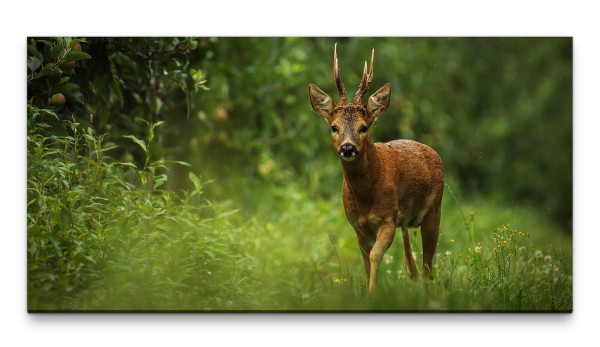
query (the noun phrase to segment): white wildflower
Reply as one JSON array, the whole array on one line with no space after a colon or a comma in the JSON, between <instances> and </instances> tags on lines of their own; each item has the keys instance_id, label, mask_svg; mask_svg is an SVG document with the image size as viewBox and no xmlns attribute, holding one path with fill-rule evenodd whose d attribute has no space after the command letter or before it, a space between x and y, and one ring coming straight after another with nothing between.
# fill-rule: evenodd
<instances>
[{"instance_id":1,"label":"white wildflower","mask_svg":"<svg viewBox=\"0 0 600 347\"><path fill-rule=\"evenodd\" d=\"M539 259L543 258L543 254L541 250L536 250L535 254L535 258L538 259Z\"/></svg>"}]
</instances>

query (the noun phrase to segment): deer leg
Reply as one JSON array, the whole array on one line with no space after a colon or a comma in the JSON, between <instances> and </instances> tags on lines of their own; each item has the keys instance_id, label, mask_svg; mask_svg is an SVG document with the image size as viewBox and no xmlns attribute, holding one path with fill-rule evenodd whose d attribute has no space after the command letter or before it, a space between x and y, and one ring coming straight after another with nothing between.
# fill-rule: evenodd
<instances>
[{"instance_id":1,"label":"deer leg","mask_svg":"<svg viewBox=\"0 0 600 347\"><path fill-rule=\"evenodd\" d=\"M370 269L369 284L369 294L373 294L376 285L378 281L378 268L380 263L383 258L384 253L388 250L393 240L395 232L395 225L391 223L380 225L375 242L369 254Z\"/></svg>"},{"instance_id":2,"label":"deer leg","mask_svg":"<svg viewBox=\"0 0 600 347\"><path fill-rule=\"evenodd\" d=\"M370 268L371 268L369 255L373 247L373 242L368 239L369 238L363 237L361 237L357 232L357 235L359 246L363 260L366 273L367 282L369 281L370 277Z\"/></svg>"},{"instance_id":3,"label":"deer leg","mask_svg":"<svg viewBox=\"0 0 600 347\"><path fill-rule=\"evenodd\" d=\"M438 239L441 210L439 206L433 206L429 212L424 217L421 227L421 231L423 252L423 263L425 274L431 279L433 279L432 270L433 257L434 257Z\"/></svg>"},{"instance_id":4,"label":"deer leg","mask_svg":"<svg viewBox=\"0 0 600 347\"><path fill-rule=\"evenodd\" d=\"M404 244L405 259L406 265L409 272L410 278L414 280L418 278L418 270L416 266L414 258L413 258L411 246L409 238L408 229L402 225L403 246Z\"/></svg>"}]
</instances>

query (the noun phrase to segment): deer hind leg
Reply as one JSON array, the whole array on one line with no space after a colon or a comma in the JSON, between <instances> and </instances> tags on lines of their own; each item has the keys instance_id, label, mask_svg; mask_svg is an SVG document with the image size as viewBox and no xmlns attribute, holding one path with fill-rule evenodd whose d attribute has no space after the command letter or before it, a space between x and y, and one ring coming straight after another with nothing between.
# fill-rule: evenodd
<instances>
[{"instance_id":1,"label":"deer hind leg","mask_svg":"<svg viewBox=\"0 0 600 347\"><path fill-rule=\"evenodd\" d=\"M387 223L380 226L377 235L375 242L369 254L370 269L369 278L369 294L373 294L378 280L378 268L380 263L383 258L384 254L392 244L395 232L395 225L392 223Z\"/></svg>"},{"instance_id":2,"label":"deer hind leg","mask_svg":"<svg viewBox=\"0 0 600 347\"><path fill-rule=\"evenodd\" d=\"M439 232L441 209L439 205L432 207L428 213L425 216L421 226L421 230L423 254L423 263L425 274L431 279L433 278L432 271L433 267L432 266L434 254L436 249Z\"/></svg>"},{"instance_id":3,"label":"deer hind leg","mask_svg":"<svg viewBox=\"0 0 600 347\"><path fill-rule=\"evenodd\" d=\"M403 246L404 244L405 262L411 279L417 279L418 275L418 270L413 257L412 252L410 241L409 239L408 228L402 225Z\"/></svg>"}]
</instances>

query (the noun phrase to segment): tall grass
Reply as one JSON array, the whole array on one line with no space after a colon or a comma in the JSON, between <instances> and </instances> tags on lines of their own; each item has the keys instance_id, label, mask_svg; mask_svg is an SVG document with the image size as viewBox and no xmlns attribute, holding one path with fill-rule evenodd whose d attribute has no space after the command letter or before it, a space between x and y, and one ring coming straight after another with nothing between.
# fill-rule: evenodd
<instances>
[{"instance_id":1,"label":"tall grass","mask_svg":"<svg viewBox=\"0 0 600 347\"><path fill-rule=\"evenodd\" d=\"M92 128L82 130L76 122L69 123L68 133L62 136L45 134L47 123L59 119L51 111L29 107L28 130L28 310L112 310L209 309L213 307L239 307L258 284L246 274L253 270L252 260L248 261L237 236L244 230L229 220L235 212L225 203L212 203L202 198L203 183L194 174L189 175L195 187L194 191L178 194L160 189L166 178L165 161L151 161L148 154L142 168L128 162L122 163L105 156L114 146L103 144L104 136L95 134ZM148 153L152 139L152 135L147 141L131 138ZM151 134L158 123L149 125ZM223 297L237 299L223 302Z\"/></svg>"},{"instance_id":2,"label":"tall grass","mask_svg":"<svg viewBox=\"0 0 600 347\"><path fill-rule=\"evenodd\" d=\"M272 202L269 208L253 209L252 215L236 201L209 201L203 193L207 183L192 173L189 178L194 187L191 191L175 192L161 189L168 178L167 162L151 158L150 152L155 130L161 123L148 124L150 136L145 140L129 136L147 154L143 164L120 162L108 156L114 145L104 142L104 137L72 121L64 134L46 133L47 124L58 120L52 111L29 107L28 142L28 308L32 311L55 310L251 310L294 311L298 310L485 311L570 311L572 307L571 241L536 212L516 206L505 207L489 201L460 202L461 193L454 188L444 199L440 239L434 262L434 280L410 280L405 270L401 239L397 239L384 258L378 290L371 298L366 294L366 279L354 233L347 221L339 197L327 198L311 195L298 183L290 182L255 192L255 203ZM422 261L419 233L410 234L417 262Z\"/></svg>"}]
</instances>

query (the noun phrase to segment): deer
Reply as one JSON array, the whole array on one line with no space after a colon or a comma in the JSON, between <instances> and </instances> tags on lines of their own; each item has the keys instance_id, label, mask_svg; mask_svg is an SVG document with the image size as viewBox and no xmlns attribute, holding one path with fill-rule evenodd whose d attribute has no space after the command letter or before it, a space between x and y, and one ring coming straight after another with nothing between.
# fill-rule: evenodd
<instances>
[{"instance_id":1,"label":"deer","mask_svg":"<svg viewBox=\"0 0 600 347\"><path fill-rule=\"evenodd\" d=\"M342 193L344 210L348 220L355 232L365 268L369 295L374 294L378 281L378 270L385 253L391 245L397 228L401 227L406 267L411 279L416 280L419 274L411 248L408 228L421 228L424 275L433 280L432 264L438 240L444 182L443 164L439 155L427 145L408 139L399 139L385 143L373 142L368 132L373 124L389 107L391 95L391 84L387 83L368 98L366 104L361 103L363 96L368 90L373 78L374 47L371 56L369 73L365 62L362 77L357 91L352 102L348 103L346 91L339 74L336 43L334 47L333 74L339 97L338 103L334 104L331 97L313 84L308 85L311 105L315 113L325 119L330 128L333 145L342 167L343 177Z\"/></svg>"}]
</instances>

